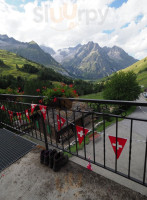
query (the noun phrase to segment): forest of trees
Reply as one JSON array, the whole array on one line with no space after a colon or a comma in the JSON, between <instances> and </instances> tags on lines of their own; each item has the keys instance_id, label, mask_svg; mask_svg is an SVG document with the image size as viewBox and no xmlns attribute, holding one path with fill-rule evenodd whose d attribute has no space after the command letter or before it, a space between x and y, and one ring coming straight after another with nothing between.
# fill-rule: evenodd
<instances>
[{"instance_id":1,"label":"forest of trees","mask_svg":"<svg viewBox=\"0 0 147 200\"><path fill-rule=\"evenodd\" d=\"M104 84L103 83L99 84L96 84L92 82L86 81L79 79L75 79L75 80L69 77L64 76L61 74L54 71L53 69L44 67L45 66L41 66L41 68L37 68L36 66L29 64L25 64L21 67L16 64L16 68L19 75L19 71L25 72L26 73L38 75L36 79L30 79L24 78L20 76L15 77L11 75L0 76L0 89L5 89L10 88L17 91L19 87L20 89L21 87L20 91L25 93L24 94L36 95L36 89L40 89L40 91L42 91L42 87L47 87L51 88L54 87L52 83L52 81L60 82L64 83L68 85L72 84L77 92L79 96L83 95L100 92L104 88ZM5 65L5 63L1 60L0 61L0 66L3 67L10 67Z\"/></svg>"},{"instance_id":2,"label":"forest of trees","mask_svg":"<svg viewBox=\"0 0 147 200\"><path fill-rule=\"evenodd\" d=\"M137 77L135 73L131 71L125 73L125 72L120 71L120 72L114 74L109 81L106 82L105 87L103 94L105 99L114 100L121 100L132 101L137 100L141 92L141 88L138 83L136 79L137 79Z\"/></svg>"},{"instance_id":3,"label":"forest of trees","mask_svg":"<svg viewBox=\"0 0 147 200\"><path fill-rule=\"evenodd\" d=\"M53 88L54 87L51 81L54 81L63 82L68 85L70 84L74 84L73 85L79 96L80 95L84 95L88 94L95 93L102 91L103 87L104 87L103 83L99 84L95 84L91 82L87 82L79 79L80 80L74 80L61 76L63 75L56 76L56 74L54 73L49 73L50 70L47 69L46 71L46 69L40 72L39 73L39 77L35 79L28 80L21 77L22 76L15 77L11 75L5 76L0 75L0 89L4 89L8 88L15 89L21 88L21 91L24 91L24 94L36 95L36 89L40 89L41 92L43 87Z\"/></svg>"},{"instance_id":4,"label":"forest of trees","mask_svg":"<svg viewBox=\"0 0 147 200\"><path fill-rule=\"evenodd\" d=\"M24 64L22 68L19 68L17 64L16 67L16 69L24 72L30 73L34 74L32 73L37 73L39 71L37 67L36 69L36 67L29 64Z\"/></svg>"}]
</instances>

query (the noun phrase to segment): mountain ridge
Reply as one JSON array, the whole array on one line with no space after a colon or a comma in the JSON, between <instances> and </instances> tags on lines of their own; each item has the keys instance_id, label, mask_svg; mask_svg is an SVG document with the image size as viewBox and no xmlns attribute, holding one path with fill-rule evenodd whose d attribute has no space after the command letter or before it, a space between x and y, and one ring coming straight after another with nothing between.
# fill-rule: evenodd
<instances>
[{"instance_id":1,"label":"mountain ridge","mask_svg":"<svg viewBox=\"0 0 147 200\"><path fill-rule=\"evenodd\" d=\"M53 69L56 71L61 73L62 75L71 76L75 78L78 78L90 80L94 80L102 78L108 76L117 71L125 68L133 64L138 61L132 57L127 54L123 49L117 46L109 47L102 47L97 43L92 42L94 41L90 41L85 45L79 44L74 47L72 47L61 49L55 52L52 48L41 45L40 46L33 40L28 43L26 42L21 42L11 37L11 38L6 35L0 35L0 49L6 50L14 53L27 59L45 66Z\"/></svg>"},{"instance_id":2,"label":"mountain ridge","mask_svg":"<svg viewBox=\"0 0 147 200\"><path fill-rule=\"evenodd\" d=\"M95 42L91 41L86 44L82 45L80 44L74 47L71 47L63 49L59 49L56 53L57 54L51 55L59 62L60 62L63 67L70 73L72 72L77 78L87 79L91 79L93 80L105 77L121 69L123 69L133 64L138 61L138 60L130 56L121 48L117 46L109 47L100 47L98 43L93 43Z\"/></svg>"},{"instance_id":3,"label":"mountain ridge","mask_svg":"<svg viewBox=\"0 0 147 200\"><path fill-rule=\"evenodd\" d=\"M68 74L61 65L49 54L43 51L37 43L33 41L29 42L30 43L25 42L21 42L11 37L11 38L6 35L0 35L0 49L12 52L27 59L32 61L46 66L47 67L54 69L55 71L59 71L64 74L67 75L69 75Z\"/></svg>"},{"instance_id":4,"label":"mountain ridge","mask_svg":"<svg viewBox=\"0 0 147 200\"><path fill-rule=\"evenodd\" d=\"M26 80L34 79L38 79L44 81L59 81L63 82L65 79L65 81L70 79L65 76L63 76L59 73L50 68L46 68L46 67L37 63L26 59L12 52L4 50L0 50L0 72L1 76L7 76L11 75L16 78L22 77L23 78Z\"/></svg>"}]
</instances>

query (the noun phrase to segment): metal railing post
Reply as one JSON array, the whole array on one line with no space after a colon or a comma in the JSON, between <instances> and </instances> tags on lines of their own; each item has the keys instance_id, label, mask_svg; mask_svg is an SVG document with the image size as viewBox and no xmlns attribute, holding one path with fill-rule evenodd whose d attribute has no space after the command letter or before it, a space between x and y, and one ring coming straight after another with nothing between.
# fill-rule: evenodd
<instances>
[{"instance_id":1,"label":"metal railing post","mask_svg":"<svg viewBox=\"0 0 147 200\"><path fill-rule=\"evenodd\" d=\"M0 106L5 106L5 109L0 110L0 126L10 128L20 133L27 134L31 137L43 142L47 150L49 149L49 145L60 150L96 165L133 181L142 185L147 186L147 141L139 140L134 129L136 122L143 122L147 124L147 119L143 116L142 118L138 117L123 115L118 105L129 106L140 106L147 107L147 103L139 102L108 100L77 99L69 98L68 99L74 102L78 102L78 105L69 110L62 107L60 100L67 100L67 98L58 98L58 105L60 108L58 112L58 107L53 106L47 109L47 119L44 121L44 117L39 108L40 104L35 104L39 107L31 113L31 103L22 101L21 103L17 97L39 99L44 97L42 96L18 95L4 94L0 94ZM138 176L139 177L141 173L141 178L137 178L135 178L133 170L131 170L131 165L136 161L136 157L141 156L143 151L144 162L139 163ZM119 145L118 139L125 139L127 142L126 148L123 153L124 154L124 160L129 160L128 164L121 165L121 161L117 160L120 154L119 147L123 150L124 145ZM87 136L90 138L83 137L83 144L81 147L78 140L79 136L76 129L77 125L81 126L84 133L86 126L89 131L90 135ZM141 153L135 156L134 155L135 142L140 142L145 143L140 150ZM59 119L65 118L65 126L61 127L62 125L60 119L60 132L58 129L57 115L59 114ZM120 124L123 119L131 121L131 125L125 126L125 124ZM90 104L101 106L101 110L91 109ZM25 110L28 109L30 117L30 124L28 124ZM22 127L19 120L16 114L16 112L21 112ZM109 132L115 139L113 144L109 140ZM107 118L113 118L112 123L113 127L112 129L108 129L111 124ZM61 133L61 139L65 139L63 144L59 144L59 137ZM13 112L13 119L10 119L9 110ZM103 140L95 141L100 135ZM88 154L92 157L93 153L93 159L88 159ZM80 107L80 102L85 104ZM93 140L91 143L91 136L93 136ZM106 162L107 157L110 159ZM38 125L34 125L36 121ZM112 154L113 149L115 154ZM97 137L95 138L95 131ZM129 132L130 136L126 133ZM51 127L48 132L48 128ZM123 154L121 159L123 160Z\"/></svg>"},{"instance_id":2,"label":"metal railing post","mask_svg":"<svg viewBox=\"0 0 147 200\"><path fill-rule=\"evenodd\" d=\"M45 141L46 150L48 150L48 143L46 130L45 125L44 119L42 113L41 114L41 119L43 128L43 132Z\"/></svg>"}]
</instances>

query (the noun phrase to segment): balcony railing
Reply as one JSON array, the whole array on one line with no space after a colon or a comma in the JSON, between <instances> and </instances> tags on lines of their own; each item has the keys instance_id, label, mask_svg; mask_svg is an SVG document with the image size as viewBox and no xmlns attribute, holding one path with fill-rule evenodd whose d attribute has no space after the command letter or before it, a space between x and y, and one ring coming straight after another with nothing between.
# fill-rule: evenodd
<instances>
[{"instance_id":1,"label":"balcony railing","mask_svg":"<svg viewBox=\"0 0 147 200\"><path fill-rule=\"evenodd\" d=\"M0 113L0 125L12 129L19 134L25 134L38 140L44 142L47 150L51 146L59 149L70 155L76 156L91 163L129 179L145 186L147 186L146 168L147 156L147 116L139 109L143 108L147 108L147 103L122 101L102 100L63 98L58 98L58 102L54 105L40 106L39 100L43 98L42 96L14 95L2 94L0 96L0 104L1 108ZM69 99L72 104L71 108L66 108L66 104ZM138 110L128 116L129 111L136 109ZM33 104L35 104L35 110L31 109Z\"/></svg>"}]
</instances>

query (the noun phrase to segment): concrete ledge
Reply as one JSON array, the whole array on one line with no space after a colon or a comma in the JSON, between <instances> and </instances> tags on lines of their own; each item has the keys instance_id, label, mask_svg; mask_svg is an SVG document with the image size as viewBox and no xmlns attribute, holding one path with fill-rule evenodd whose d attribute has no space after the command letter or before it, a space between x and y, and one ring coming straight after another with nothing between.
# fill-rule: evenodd
<instances>
[{"instance_id":1,"label":"concrete ledge","mask_svg":"<svg viewBox=\"0 0 147 200\"><path fill-rule=\"evenodd\" d=\"M13 200L11 199L19 200L69 200L67 199L89 200L126 200L136 200L140 199L143 200L147 199L147 197L140 194L132 190L120 185L89 170L71 161L60 171L56 173L46 166L40 164L40 150L41 149L37 148L32 151L5 170L0 173L0 200Z\"/></svg>"}]
</instances>

